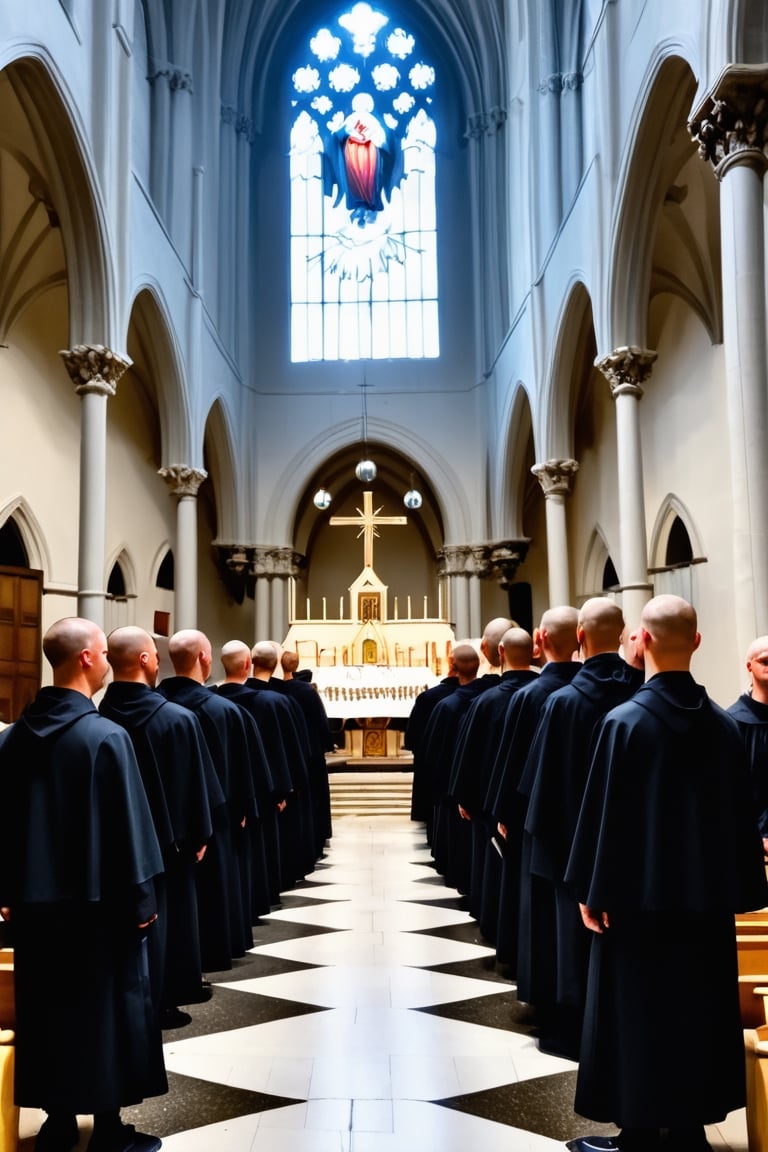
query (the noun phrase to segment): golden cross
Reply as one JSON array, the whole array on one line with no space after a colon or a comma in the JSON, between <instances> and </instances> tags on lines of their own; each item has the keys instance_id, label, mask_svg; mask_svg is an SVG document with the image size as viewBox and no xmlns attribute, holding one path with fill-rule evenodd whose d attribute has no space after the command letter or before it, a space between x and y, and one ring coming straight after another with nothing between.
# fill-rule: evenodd
<instances>
[{"instance_id":1,"label":"golden cross","mask_svg":"<svg viewBox=\"0 0 768 1152\"><path fill-rule=\"evenodd\" d=\"M382 506L373 511L373 496L371 491L366 490L363 494L363 510L357 509L358 517L332 516L328 522L333 526L359 526L360 530L357 538L364 537L364 567L373 568L373 538L380 536L376 528L380 525L407 525L407 517L403 516L384 517L379 515Z\"/></svg>"}]
</instances>

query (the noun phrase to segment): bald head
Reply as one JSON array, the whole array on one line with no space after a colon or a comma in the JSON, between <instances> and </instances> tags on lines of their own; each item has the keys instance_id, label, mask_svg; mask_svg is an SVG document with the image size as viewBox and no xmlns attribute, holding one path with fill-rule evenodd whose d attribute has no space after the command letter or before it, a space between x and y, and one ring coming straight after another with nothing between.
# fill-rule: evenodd
<instances>
[{"instance_id":1,"label":"bald head","mask_svg":"<svg viewBox=\"0 0 768 1152\"><path fill-rule=\"evenodd\" d=\"M277 646L271 641L260 641L251 648L251 660L255 676L266 673L271 674L277 666L278 658Z\"/></svg>"},{"instance_id":2,"label":"bald head","mask_svg":"<svg viewBox=\"0 0 768 1152\"><path fill-rule=\"evenodd\" d=\"M535 638L538 642L547 661L560 662L570 661L578 647L577 631L579 614L574 607L567 605L552 607L543 613L539 627L536 631Z\"/></svg>"},{"instance_id":3,"label":"bald head","mask_svg":"<svg viewBox=\"0 0 768 1152\"><path fill-rule=\"evenodd\" d=\"M70 688L90 697L101 688L109 670L107 659L107 642L103 630L93 622L80 617L68 617L55 622L46 632L43 638L43 651L53 671L54 686Z\"/></svg>"},{"instance_id":4,"label":"bald head","mask_svg":"<svg viewBox=\"0 0 768 1152\"><path fill-rule=\"evenodd\" d=\"M747 667L755 659L759 657L768 657L768 635L765 636L757 637L749 646L747 650L746 657Z\"/></svg>"},{"instance_id":5,"label":"bald head","mask_svg":"<svg viewBox=\"0 0 768 1152\"><path fill-rule=\"evenodd\" d=\"M194 629L186 629L175 633L169 640L168 653L177 676L182 676L204 681L210 672L212 660L211 644L204 632Z\"/></svg>"},{"instance_id":6,"label":"bald head","mask_svg":"<svg viewBox=\"0 0 768 1152\"><path fill-rule=\"evenodd\" d=\"M746 667L751 677L751 694L753 699L763 704L768 703L768 636L762 636L755 639L750 645L746 654Z\"/></svg>"},{"instance_id":7,"label":"bald head","mask_svg":"<svg viewBox=\"0 0 768 1152\"><path fill-rule=\"evenodd\" d=\"M452 661L460 683L468 683L477 677L479 666L479 654L471 643L462 643L455 646L452 651Z\"/></svg>"},{"instance_id":8,"label":"bald head","mask_svg":"<svg viewBox=\"0 0 768 1152\"><path fill-rule=\"evenodd\" d=\"M502 661L499 652L499 647L504 633L514 626L515 622L507 618L497 617L488 622L484 630L480 645L480 649L483 655L493 667L498 667Z\"/></svg>"},{"instance_id":9,"label":"bald head","mask_svg":"<svg viewBox=\"0 0 768 1152\"><path fill-rule=\"evenodd\" d=\"M697 628L697 616L693 607L681 597L665 593L652 599L644 607L641 616L639 635L639 645L643 651L647 675L660 671L688 670L693 653L699 646L700 638Z\"/></svg>"},{"instance_id":10,"label":"bald head","mask_svg":"<svg viewBox=\"0 0 768 1152\"><path fill-rule=\"evenodd\" d=\"M240 640L232 640L223 645L220 655L221 662L227 679L232 681L241 682L248 678L251 667L251 654L249 646Z\"/></svg>"},{"instance_id":11,"label":"bald head","mask_svg":"<svg viewBox=\"0 0 768 1152\"><path fill-rule=\"evenodd\" d=\"M102 630L93 622L84 618L68 617L59 620L48 629L43 638L43 651L54 672L67 664L76 665L81 651L92 647L103 634Z\"/></svg>"},{"instance_id":12,"label":"bald head","mask_svg":"<svg viewBox=\"0 0 768 1152\"><path fill-rule=\"evenodd\" d=\"M155 685L159 664L158 652L155 642L148 632L136 626L127 626L115 630L108 636L108 658L113 671L115 681L143 682L151 686Z\"/></svg>"},{"instance_id":13,"label":"bald head","mask_svg":"<svg viewBox=\"0 0 768 1152\"><path fill-rule=\"evenodd\" d=\"M283 672L284 678L292 678L298 669L299 661L298 655L294 652L290 651L283 651L281 658L281 665Z\"/></svg>"},{"instance_id":14,"label":"bald head","mask_svg":"<svg viewBox=\"0 0 768 1152\"><path fill-rule=\"evenodd\" d=\"M533 659L533 639L523 628L513 627L505 630L500 643L502 658L502 664L505 670L525 670L531 667Z\"/></svg>"},{"instance_id":15,"label":"bald head","mask_svg":"<svg viewBox=\"0 0 768 1152\"><path fill-rule=\"evenodd\" d=\"M620 648L625 625L623 614L618 605L607 597L593 597L584 603L579 612L577 633L580 647L585 658L604 653L616 653Z\"/></svg>"}]
</instances>

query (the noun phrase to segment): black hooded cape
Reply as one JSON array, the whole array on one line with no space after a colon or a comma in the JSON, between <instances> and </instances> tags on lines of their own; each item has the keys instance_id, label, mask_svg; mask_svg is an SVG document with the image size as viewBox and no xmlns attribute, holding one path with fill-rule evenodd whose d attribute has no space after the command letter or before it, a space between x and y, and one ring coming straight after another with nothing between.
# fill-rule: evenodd
<instances>
[{"instance_id":1,"label":"black hooded cape","mask_svg":"<svg viewBox=\"0 0 768 1152\"><path fill-rule=\"evenodd\" d=\"M130 740L120 728L101 718L88 697L69 688L44 687L20 719L0 736L0 789L2 793L3 834L0 838L0 904L12 908L17 1017L15 1101L22 1106L87 1114L115 1109L167 1091L159 1023L151 1001L146 938L138 929L156 910L153 881L164 865Z\"/></svg>"}]
</instances>

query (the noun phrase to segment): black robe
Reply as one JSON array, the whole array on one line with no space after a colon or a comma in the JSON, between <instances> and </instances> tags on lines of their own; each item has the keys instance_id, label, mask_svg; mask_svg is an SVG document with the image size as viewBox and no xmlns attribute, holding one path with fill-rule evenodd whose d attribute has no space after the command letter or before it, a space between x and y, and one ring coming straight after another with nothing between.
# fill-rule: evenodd
<instances>
[{"instance_id":1,"label":"black robe","mask_svg":"<svg viewBox=\"0 0 768 1152\"><path fill-rule=\"evenodd\" d=\"M501 859L491 842L496 830L484 805L492 768L498 749L510 700L517 691L537 678L538 673L532 670L515 670L502 673L500 681L481 694L471 705L462 724L452 763L448 791L450 798L470 814L471 855L468 888L470 913L477 919L486 938L494 943L496 934L498 898L501 873Z\"/></svg>"},{"instance_id":2,"label":"black robe","mask_svg":"<svg viewBox=\"0 0 768 1152\"><path fill-rule=\"evenodd\" d=\"M734 914L763 907L768 898L761 843L752 810L746 757L736 724L685 671L656 674L627 702L608 713L600 726L566 876L578 900L611 919L603 934L593 934L576 1101L578 1113L625 1127L691 1127L721 1121L728 1112L743 1106L745 1097L743 1036L739 1010ZM689 1018L681 1006L681 993L685 1003L704 1007Z\"/></svg>"},{"instance_id":3,"label":"black robe","mask_svg":"<svg viewBox=\"0 0 768 1152\"><path fill-rule=\"evenodd\" d=\"M236 682L226 682L212 687L211 691L236 704L248 718L254 738L251 749L251 763L254 774L254 788L261 816L268 895L267 907L257 914L267 914L272 906L279 903L282 883L281 852L281 835L282 821L279 806L286 801L292 790L290 774L281 741L275 739L268 717L264 718L263 698L244 685ZM254 874L254 890L258 881Z\"/></svg>"},{"instance_id":4,"label":"black robe","mask_svg":"<svg viewBox=\"0 0 768 1152\"><path fill-rule=\"evenodd\" d=\"M520 884L521 870L528 865L523 859L523 834L527 799L518 791L525 763L544 702L551 693L567 684L581 667L579 662L547 662L536 679L513 695L506 713L497 755L491 771L485 806L493 824L503 823L507 830L507 838L502 843L503 855L496 934L497 961L508 967L519 979L517 949L521 917L529 915L529 909L520 904Z\"/></svg>"},{"instance_id":5,"label":"black robe","mask_svg":"<svg viewBox=\"0 0 768 1152\"><path fill-rule=\"evenodd\" d=\"M744 693L727 711L737 723L746 746L751 776L754 807L759 829L763 838L768 838L768 705L755 700L748 693Z\"/></svg>"},{"instance_id":6,"label":"black robe","mask_svg":"<svg viewBox=\"0 0 768 1152\"><path fill-rule=\"evenodd\" d=\"M142 933L138 928L156 913L153 878L163 870L162 856L131 744L124 731L102 718L85 695L69 689L44 687L19 720L0 736L0 783L3 830L0 839L0 905L12 908L17 1020L15 1099L20 1106L87 1114L117 1109L167 1091L160 1026L152 1004L147 958L147 938L155 926Z\"/></svg>"},{"instance_id":7,"label":"black robe","mask_svg":"<svg viewBox=\"0 0 768 1152\"><path fill-rule=\"evenodd\" d=\"M326 841L332 837L330 791L326 755L335 746L324 704L319 694L310 682L294 678L282 681L284 693L299 706L305 721L309 741L308 772L312 804L313 825L315 838L315 857L321 856Z\"/></svg>"},{"instance_id":8,"label":"black robe","mask_svg":"<svg viewBox=\"0 0 768 1152\"><path fill-rule=\"evenodd\" d=\"M433 802L429 772L423 758L424 738L431 714L435 706L459 686L458 678L454 675L446 677L438 684L421 692L415 699L406 726L402 746L413 753L413 771L411 809L411 820L422 821L427 825L427 839L431 842L433 811Z\"/></svg>"},{"instance_id":9,"label":"black robe","mask_svg":"<svg viewBox=\"0 0 768 1152\"><path fill-rule=\"evenodd\" d=\"M125 729L132 740L165 863L164 884L158 888L160 909L159 928L150 958L159 1006L167 1008L199 1001L202 987L202 968L195 874L197 852L210 840L213 828L211 814L224 801L197 717L144 684L125 682L110 682L98 711Z\"/></svg>"},{"instance_id":10,"label":"black robe","mask_svg":"<svg viewBox=\"0 0 768 1152\"><path fill-rule=\"evenodd\" d=\"M477 677L456 689L436 704L430 717L424 737L424 760L428 773L433 806L432 851L436 866L444 876L447 884L463 893L468 891L469 858L471 850L470 831L467 822L460 820L455 803L448 793L451 767L462 721L473 702L492 684L484 685L483 678Z\"/></svg>"},{"instance_id":11,"label":"black robe","mask_svg":"<svg viewBox=\"0 0 768 1152\"><path fill-rule=\"evenodd\" d=\"M546 1010L558 1003L574 1009L568 1022L569 1042L576 1044L584 998L591 935L583 924L577 901L564 883L564 875L586 783L595 725L609 710L630 698L643 682L643 672L629 666L617 653L602 653L587 659L570 683L546 699L525 766L521 786L529 795L525 831L530 837L530 877L521 876L521 888L530 880L531 917L521 929L517 955L528 952L527 968L539 976L530 997L537 1008ZM554 970L550 962L553 954L556 962Z\"/></svg>"},{"instance_id":12,"label":"black robe","mask_svg":"<svg viewBox=\"0 0 768 1152\"><path fill-rule=\"evenodd\" d=\"M247 824L258 817L244 715L234 703L212 692L189 676L175 676L164 679L157 688L162 695L194 713L198 720L222 790L224 803L212 811L213 834L204 857L195 871L197 886L202 965L205 971L221 971L230 968L232 957L241 957L253 944L251 917L251 842Z\"/></svg>"},{"instance_id":13,"label":"black robe","mask_svg":"<svg viewBox=\"0 0 768 1152\"><path fill-rule=\"evenodd\" d=\"M309 767L310 744L306 724L300 708L293 698L285 693L283 680L276 678L266 681L253 677L246 680L245 687L255 693L257 698L267 701L282 744L292 781L292 790L283 817L283 827L289 834L281 837L283 888L291 888L313 870L317 857Z\"/></svg>"}]
</instances>

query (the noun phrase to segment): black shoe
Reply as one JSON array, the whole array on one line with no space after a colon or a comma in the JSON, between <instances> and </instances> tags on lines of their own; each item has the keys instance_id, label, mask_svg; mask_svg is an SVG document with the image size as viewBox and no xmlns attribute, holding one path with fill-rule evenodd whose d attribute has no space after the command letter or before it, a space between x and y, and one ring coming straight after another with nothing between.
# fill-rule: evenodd
<instances>
[{"instance_id":1,"label":"black shoe","mask_svg":"<svg viewBox=\"0 0 768 1152\"><path fill-rule=\"evenodd\" d=\"M160 1014L161 1029L173 1029L182 1027L190 1023L192 1018L190 1014L182 1011L174 1007L163 1009Z\"/></svg>"},{"instance_id":2,"label":"black shoe","mask_svg":"<svg viewBox=\"0 0 768 1152\"><path fill-rule=\"evenodd\" d=\"M712 1145L708 1142L704 1128L700 1127L673 1128L667 1129L664 1147L676 1152L713 1152Z\"/></svg>"},{"instance_id":3,"label":"black shoe","mask_svg":"<svg viewBox=\"0 0 768 1152\"><path fill-rule=\"evenodd\" d=\"M580 1041L563 1036L541 1034L537 1040L537 1046L543 1054L551 1055L578 1062L580 1051Z\"/></svg>"},{"instance_id":4,"label":"black shoe","mask_svg":"<svg viewBox=\"0 0 768 1152\"><path fill-rule=\"evenodd\" d=\"M69 1116L49 1115L42 1125L37 1135L34 1146L35 1152L70 1152L79 1142L79 1131L76 1119L74 1115Z\"/></svg>"},{"instance_id":5,"label":"black shoe","mask_svg":"<svg viewBox=\"0 0 768 1152\"><path fill-rule=\"evenodd\" d=\"M568 1141L566 1145L570 1152L621 1152L620 1146L616 1141L616 1137L591 1136L587 1136Z\"/></svg>"},{"instance_id":6,"label":"black shoe","mask_svg":"<svg viewBox=\"0 0 768 1152\"><path fill-rule=\"evenodd\" d=\"M203 981L199 993L185 1002L188 1004L193 1004L204 1003L210 1000L213 994L213 989L211 983L208 981Z\"/></svg>"},{"instance_id":7,"label":"black shoe","mask_svg":"<svg viewBox=\"0 0 768 1152\"><path fill-rule=\"evenodd\" d=\"M113 1128L111 1127L104 1131L95 1132L87 1147L89 1152L157 1152L162 1146L161 1138L136 1131L133 1125L121 1124Z\"/></svg>"}]
</instances>

